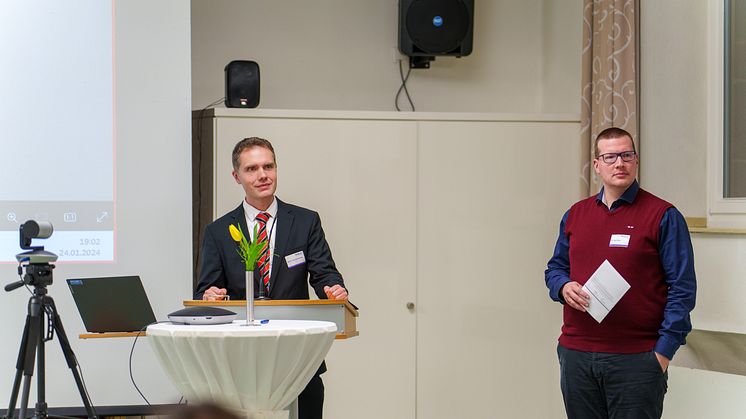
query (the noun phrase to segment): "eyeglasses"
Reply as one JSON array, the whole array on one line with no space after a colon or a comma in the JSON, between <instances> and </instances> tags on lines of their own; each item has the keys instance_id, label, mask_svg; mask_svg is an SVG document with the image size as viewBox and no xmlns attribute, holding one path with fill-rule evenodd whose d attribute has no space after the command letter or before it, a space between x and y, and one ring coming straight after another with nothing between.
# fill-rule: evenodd
<instances>
[{"instance_id":1,"label":"eyeglasses","mask_svg":"<svg viewBox=\"0 0 746 419\"><path fill-rule=\"evenodd\" d=\"M623 162L629 162L633 161L636 155L636 151L624 151L626 152L614 153L607 153L599 155L597 158L602 160L605 164L612 164L616 162L618 157L622 157L621 158Z\"/></svg>"}]
</instances>

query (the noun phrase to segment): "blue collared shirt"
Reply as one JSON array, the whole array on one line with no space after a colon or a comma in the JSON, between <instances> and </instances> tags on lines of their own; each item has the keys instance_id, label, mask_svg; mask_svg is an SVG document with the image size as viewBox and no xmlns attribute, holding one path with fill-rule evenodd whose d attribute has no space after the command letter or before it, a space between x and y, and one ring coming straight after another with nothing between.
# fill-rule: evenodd
<instances>
[{"instance_id":1,"label":"blue collared shirt","mask_svg":"<svg viewBox=\"0 0 746 419\"><path fill-rule=\"evenodd\" d=\"M659 331L659 337L654 350L671 360L680 346L685 344L685 338L691 330L690 312L695 307L696 291L696 280L694 268L694 258L690 235L683 215L676 208L670 207L664 214L660 223L658 251L668 287L667 301L664 310L664 318ZM570 281L569 240L564 232L569 210L562 217L559 234L552 257L549 261L545 274L545 281L552 299L564 304L560 291L563 286ZM609 211L613 211L622 205L632 205L639 190L639 185L636 180L622 195L619 199L613 202ZM596 205L605 205L603 201L604 193L603 187L596 197Z\"/></svg>"}]
</instances>

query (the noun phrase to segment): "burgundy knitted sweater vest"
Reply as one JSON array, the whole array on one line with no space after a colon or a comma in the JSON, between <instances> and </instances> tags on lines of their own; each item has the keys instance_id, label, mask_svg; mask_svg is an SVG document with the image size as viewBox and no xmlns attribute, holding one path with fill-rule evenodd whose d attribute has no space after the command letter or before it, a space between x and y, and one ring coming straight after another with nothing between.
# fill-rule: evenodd
<instances>
[{"instance_id":1,"label":"burgundy knitted sweater vest","mask_svg":"<svg viewBox=\"0 0 746 419\"><path fill-rule=\"evenodd\" d=\"M581 312L565 305L563 315L564 323L559 341L561 345L574 350L623 354L645 352L653 349L658 338L667 296L667 287L659 257L659 233L660 223L665 212L671 205L640 188L632 205L623 204L611 212L594 196L576 203L569 211L566 223L565 232L569 240L570 279L583 285L606 258L630 285L630 289L600 324L587 313ZM612 235L629 235L628 246L609 246Z\"/></svg>"}]
</instances>

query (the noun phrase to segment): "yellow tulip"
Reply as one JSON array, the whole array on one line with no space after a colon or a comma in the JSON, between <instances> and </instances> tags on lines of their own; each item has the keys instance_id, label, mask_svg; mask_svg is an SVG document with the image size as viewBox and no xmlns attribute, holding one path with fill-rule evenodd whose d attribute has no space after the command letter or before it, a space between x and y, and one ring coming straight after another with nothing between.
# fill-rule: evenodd
<instances>
[{"instance_id":1,"label":"yellow tulip","mask_svg":"<svg viewBox=\"0 0 746 419\"><path fill-rule=\"evenodd\" d=\"M234 241L239 242L241 242L242 238L242 234L241 233L233 224L229 225L229 232Z\"/></svg>"}]
</instances>

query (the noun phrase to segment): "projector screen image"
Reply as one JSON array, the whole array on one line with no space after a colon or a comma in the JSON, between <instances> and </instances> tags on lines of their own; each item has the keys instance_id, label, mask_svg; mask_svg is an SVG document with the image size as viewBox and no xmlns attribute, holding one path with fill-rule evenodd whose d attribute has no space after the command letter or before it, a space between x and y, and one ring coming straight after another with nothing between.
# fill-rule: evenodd
<instances>
[{"instance_id":1,"label":"projector screen image","mask_svg":"<svg viewBox=\"0 0 746 419\"><path fill-rule=\"evenodd\" d=\"M35 0L33 8L21 2L7 2L0 18L0 54L3 58L0 74L0 146L0 262L15 262L15 255L20 252L18 227L27 220L50 221L56 230L50 239L33 241L59 256L59 261L115 261L115 239L116 223L114 145L113 2L93 0L70 2L52 0Z\"/></svg>"}]
</instances>

